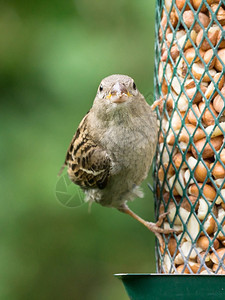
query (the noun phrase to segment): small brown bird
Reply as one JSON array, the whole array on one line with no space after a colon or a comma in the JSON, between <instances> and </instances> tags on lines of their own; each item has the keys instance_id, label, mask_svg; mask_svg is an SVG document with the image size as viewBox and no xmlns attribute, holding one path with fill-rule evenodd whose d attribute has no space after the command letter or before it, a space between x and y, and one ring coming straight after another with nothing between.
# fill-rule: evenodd
<instances>
[{"instance_id":1,"label":"small brown bird","mask_svg":"<svg viewBox=\"0 0 225 300\"><path fill-rule=\"evenodd\" d=\"M74 136L68 149L64 166L68 166L68 175L73 182L81 187L85 194L85 200L98 203L103 206L115 208L131 216L143 224L157 236L161 245L163 244L161 233L169 234L174 231L170 229L165 230L160 227L166 214L161 215L157 223L147 222L141 218L128 208L127 202L137 197L143 197L143 193L140 188L140 184L147 177L155 151L157 142L157 119L154 109L158 104L156 101L153 106L149 106L144 97L138 90L134 81L131 77L123 75L112 75L102 80L100 84L92 107L81 122Z\"/></svg>"}]
</instances>

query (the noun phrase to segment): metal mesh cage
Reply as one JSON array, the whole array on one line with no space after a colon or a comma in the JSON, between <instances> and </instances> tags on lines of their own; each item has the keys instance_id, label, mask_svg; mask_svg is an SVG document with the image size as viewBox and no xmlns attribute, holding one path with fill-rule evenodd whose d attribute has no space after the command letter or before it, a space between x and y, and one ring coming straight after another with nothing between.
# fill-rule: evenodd
<instances>
[{"instance_id":1,"label":"metal mesh cage","mask_svg":"<svg viewBox=\"0 0 225 300\"><path fill-rule=\"evenodd\" d=\"M225 20L225 1L211 0L158 0L156 8L155 74L155 99L162 97L166 100L158 110L159 122L159 140L154 168L156 216L164 212L168 212L167 220L163 224L164 228L170 227L175 229L176 233L164 236L165 247L156 246L158 273L225 274L225 150L224 146L225 118L224 100L225 94L224 76L225 58L225 42L224 38Z\"/></svg>"}]
</instances>

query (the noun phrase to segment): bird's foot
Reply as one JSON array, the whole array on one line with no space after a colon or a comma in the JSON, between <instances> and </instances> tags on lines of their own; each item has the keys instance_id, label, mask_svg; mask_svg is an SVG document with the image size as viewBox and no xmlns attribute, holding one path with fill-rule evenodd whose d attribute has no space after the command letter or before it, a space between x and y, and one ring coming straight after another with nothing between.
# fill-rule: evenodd
<instances>
[{"instance_id":1,"label":"bird's foot","mask_svg":"<svg viewBox=\"0 0 225 300\"><path fill-rule=\"evenodd\" d=\"M166 229L159 227L161 226L164 219L168 214L168 212L167 212L160 215L157 222L156 223L150 222L146 222L145 226L151 231L153 232L158 239L159 241L160 246L164 248L164 242L161 234L168 234L176 232L173 228Z\"/></svg>"},{"instance_id":2,"label":"bird's foot","mask_svg":"<svg viewBox=\"0 0 225 300\"><path fill-rule=\"evenodd\" d=\"M176 232L173 228L165 229L160 227L162 224L164 219L168 214L168 212L164 213L160 215L157 222L156 223L148 222L143 219L136 214L131 210L129 208L127 205L124 205L118 208L119 210L120 211L129 215L138 221L145 226L151 231L155 234L159 241L160 245L160 246L164 248L164 242L162 237L161 234L168 234Z\"/></svg>"},{"instance_id":3,"label":"bird's foot","mask_svg":"<svg viewBox=\"0 0 225 300\"><path fill-rule=\"evenodd\" d=\"M155 101L154 102L151 106L152 110L155 110L156 107L163 105L163 103L165 99L165 97L163 97Z\"/></svg>"}]
</instances>

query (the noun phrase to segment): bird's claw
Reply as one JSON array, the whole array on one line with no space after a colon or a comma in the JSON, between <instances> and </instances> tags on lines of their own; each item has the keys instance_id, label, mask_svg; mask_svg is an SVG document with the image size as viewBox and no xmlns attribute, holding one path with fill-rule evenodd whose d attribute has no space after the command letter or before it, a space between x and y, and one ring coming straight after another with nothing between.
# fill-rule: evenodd
<instances>
[{"instance_id":1,"label":"bird's claw","mask_svg":"<svg viewBox=\"0 0 225 300\"><path fill-rule=\"evenodd\" d=\"M163 221L165 218L169 213L170 212L164 212L166 213L161 213L163 214L159 215L158 222L157 220L156 224L159 228L161 226Z\"/></svg>"},{"instance_id":2,"label":"bird's claw","mask_svg":"<svg viewBox=\"0 0 225 300\"><path fill-rule=\"evenodd\" d=\"M174 233L177 231L171 228L166 229L159 227L162 225L163 221L168 214L168 212L167 212L160 215L157 222L155 223L150 222L146 222L146 225L149 229L151 231L155 234L159 241L160 246L164 248L164 242L161 234L169 234Z\"/></svg>"},{"instance_id":3,"label":"bird's claw","mask_svg":"<svg viewBox=\"0 0 225 300\"><path fill-rule=\"evenodd\" d=\"M163 104L163 102L165 99L165 97L163 97L155 101L154 102L151 106L152 110L155 110L155 108Z\"/></svg>"}]
</instances>

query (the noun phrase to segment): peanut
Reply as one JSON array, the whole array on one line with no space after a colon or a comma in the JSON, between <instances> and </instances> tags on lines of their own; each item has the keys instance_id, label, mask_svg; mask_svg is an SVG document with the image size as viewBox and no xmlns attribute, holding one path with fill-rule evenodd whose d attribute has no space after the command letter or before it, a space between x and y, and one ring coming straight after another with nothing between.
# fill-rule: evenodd
<instances>
[{"instance_id":1,"label":"peanut","mask_svg":"<svg viewBox=\"0 0 225 300\"><path fill-rule=\"evenodd\" d=\"M203 28L199 25L201 24L203 27L207 27L210 21L210 18L206 15L205 14L200 12L198 15L199 22L197 21L196 23L194 19L194 13L190 10L188 10L183 13L183 18L184 22L189 29L193 24L195 22L195 24L193 28L196 32L198 32Z\"/></svg>"},{"instance_id":2,"label":"peanut","mask_svg":"<svg viewBox=\"0 0 225 300\"><path fill-rule=\"evenodd\" d=\"M224 109L224 101L219 93L214 99L213 102L213 106L215 110L219 113L220 112ZM222 96L225 97L225 87L223 87L220 92L221 92Z\"/></svg>"},{"instance_id":3,"label":"peanut","mask_svg":"<svg viewBox=\"0 0 225 300\"><path fill-rule=\"evenodd\" d=\"M216 195L216 191L211 185L205 184L202 191L203 193L203 194L208 201L213 201L215 199ZM201 191L202 183L198 183L198 187L196 184L191 185L189 188L189 194L194 196L197 197L199 196L199 192Z\"/></svg>"},{"instance_id":4,"label":"peanut","mask_svg":"<svg viewBox=\"0 0 225 300\"><path fill-rule=\"evenodd\" d=\"M208 31L207 37L209 38L207 39L203 38L203 29L200 30L196 38L196 42L197 46L201 48L201 49L205 51L211 49L211 43L213 47L214 45L215 47L219 33L219 27L211 27ZM210 40L210 44L209 42Z\"/></svg>"},{"instance_id":5,"label":"peanut","mask_svg":"<svg viewBox=\"0 0 225 300\"><path fill-rule=\"evenodd\" d=\"M221 72L222 70L223 72L223 66L225 64L225 49L222 49L218 50L218 51L215 63L215 68L216 70ZM221 62L221 60L223 64L222 66Z\"/></svg>"},{"instance_id":6,"label":"peanut","mask_svg":"<svg viewBox=\"0 0 225 300\"><path fill-rule=\"evenodd\" d=\"M203 58L205 62L208 66L209 69L213 68L215 64L216 58L213 53L213 51L214 50L210 49L208 50L204 53L204 54Z\"/></svg>"},{"instance_id":7,"label":"peanut","mask_svg":"<svg viewBox=\"0 0 225 300\"><path fill-rule=\"evenodd\" d=\"M204 139L199 140L195 143L195 147L191 146L191 150L193 154L193 156L197 159L204 146L205 146L205 147L202 153L202 157L205 158L209 158L213 156L214 155L214 151L210 144L207 144L206 143L206 138L202 138ZM217 152L221 147L223 142L223 137L221 136L219 136L217 137L213 138L209 141ZM195 148L196 146L197 150L196 152ZM206 146L204 145L206 144Z\"/></svg>"},{"instance_id":8,"label":"peanut","mask_svg":"<svg viewBox=\"0 0 225 300\"><path fill-rule=\"evenodd\" d=\"M209 126L215 124L215 120L218 114L217 113L214 109L212 104L209 105L210 109L206 108L205 109L206 105L204 102L200 102L199 105L200 114L201 113L203 113L202 118L203 121L205 125Z\"/></svg>"}]
</instances>

